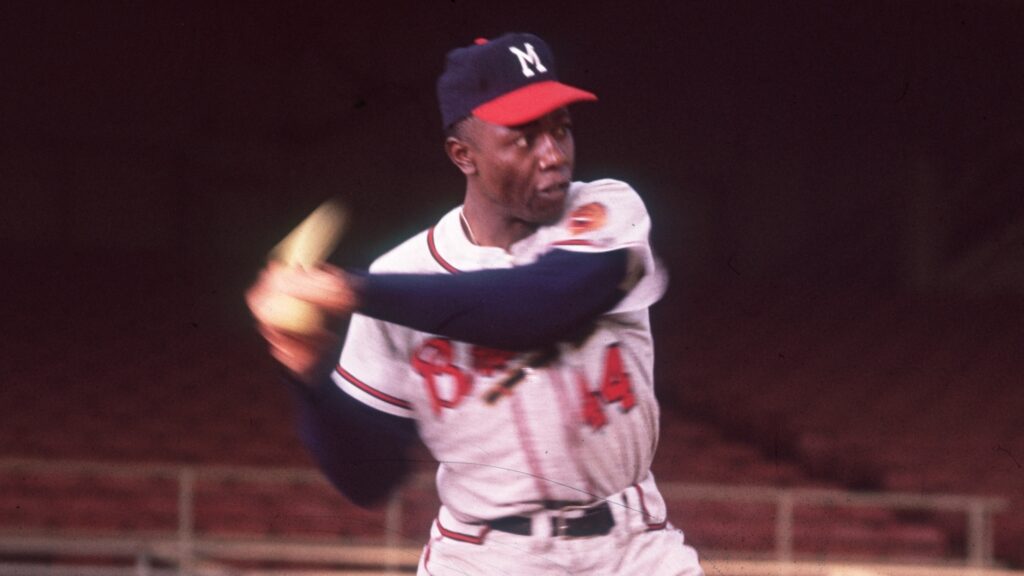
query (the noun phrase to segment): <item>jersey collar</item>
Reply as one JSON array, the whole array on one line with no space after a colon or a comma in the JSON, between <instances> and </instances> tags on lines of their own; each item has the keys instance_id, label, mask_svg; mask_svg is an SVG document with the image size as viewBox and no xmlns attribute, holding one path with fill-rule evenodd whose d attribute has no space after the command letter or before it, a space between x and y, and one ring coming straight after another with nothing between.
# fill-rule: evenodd
<instances>
[{"instance_id":1,"label":"jersey collar","mask_svg":"<svg viewBox=\"0 0 1024 576\"><path fill-rule=\"evenodd\" d=\"M436 225L428 230L427 235L428 248L433 259L443 268L449 272L454 273L486 269L511 267L514 262L514 257L500 248L473 244L466 235L461 225L459 215L462 209L461 204L443 216Z\"/></svg>"}]
</instances>

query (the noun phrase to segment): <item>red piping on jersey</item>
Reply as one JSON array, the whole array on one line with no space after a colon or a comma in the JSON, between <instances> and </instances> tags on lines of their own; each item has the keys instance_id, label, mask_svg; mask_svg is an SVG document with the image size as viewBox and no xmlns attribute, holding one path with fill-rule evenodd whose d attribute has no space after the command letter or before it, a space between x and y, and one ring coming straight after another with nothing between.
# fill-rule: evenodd
<instances>
[{"instance_id":1,"label":"red piping on jersey","mask_svg":"<svg viewBox=\"0 0 1024 576\"><path fill-rule=\"evenodd\" d=\"M525 455L527 465L530 469L530 474L533 478L538 492L544 500L550 499L542 469L539 462L522 405L522 394L512 396L510 404L513 415L513 421L519 441Z\"/></svg>"},{"instance_id":2,"label":"red piping on jersey","mask_svg":"<svg viewBox=\"0 0 1024 576\"><path fill-rule=\"evenodd\" d=\"M568 239L554 242L550 245L555 246L595 246L595 243L592 241L584 239Z\"/></svg>"},{"instance_id":3,"label":"red piping on jersey","mask_svg":"<svg viewBox=\"0 0 1024 576\"><path fill-rule=\"evenodd\" d=\"M426 572L428 576L433 576L429 568L429 563L431 551L431 546L429 541L425 548L424 552L424 556L423 567Z\"/></svg>"},{"instance_id":4,"label":"red piping on jersey","mask_svg":"<svg viewBox=\"0 0 1024 576\"><path fill-rule=\"evenodd\" d=\"M356 378L339 364L336 369L337 373L343 377L347 381L355 386L359 389L376 398L389 404L405 409L411 409L412 405L410 402L397 398L374 388Z\"/></svg>"},{"instance_id":5,"label":"red piping on jersey","mask_svg":"<svg viewBox=\"0 0 1024 576\"><path fill-rule=\"evenodd\" d=\"M440 266L450 273L455 274L462 272L445 260L438 252L434 239L434 231L435 227L432 227L428 230L426 240L427 238L428 249L431 255Z\"/></svg>"},{"instance_id":6,"label":"red piping on jersey","mask_svg":"<svg viewBox=\"0 0 1024 576\"><path fill-rule=\"evenodd\" d=\"M646 507L643 492L638 484L633 484L632 486L637 492L642 513L643 514L648 531L663 530L667 525L667 519L657 523L650 523L645 520L651 516Z\"/></svg>"},{"instance_id":7,"label":"red piping on jersey","mask_svg":"<svg viewBox=\"0 0 1024 576\"><path fill-rule=\"evenodd\" d=\"M441 535L447 538L477 545L482 545L484 541L484 538L491 528L489 526L485 526L478 536L469 535L449 530L441 524L438 517L435 521Z\"/></svg>"}]
</instances>

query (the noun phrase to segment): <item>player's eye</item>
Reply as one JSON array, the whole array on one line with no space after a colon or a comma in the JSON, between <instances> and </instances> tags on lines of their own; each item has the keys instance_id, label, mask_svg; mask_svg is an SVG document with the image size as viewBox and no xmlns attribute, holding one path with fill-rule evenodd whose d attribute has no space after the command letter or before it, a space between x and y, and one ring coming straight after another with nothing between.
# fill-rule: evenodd
<instances>
[{"instance_id":1,"label":"player's eye","mask_svg":"<svg viewBox=\"0 0 1024 576\"><path fill-rule=\"evenodd\" d=\"M561 139L565 138L567 136L572 132L572 128L571 124L566 123L566 124L559 125L554 128L552 133L556 138Z\"/></svg>"},{"instance_id":2,"label":"player's eye","mask_svg":"<svg viewBox=\"0 0 1024 576\"><path fill-rule=\"evenodd\" d=\"M519 136L514 140L514 144L516 147L525 149L530 147L530 138L524 134Z\"/></svg>"}]
</instances>

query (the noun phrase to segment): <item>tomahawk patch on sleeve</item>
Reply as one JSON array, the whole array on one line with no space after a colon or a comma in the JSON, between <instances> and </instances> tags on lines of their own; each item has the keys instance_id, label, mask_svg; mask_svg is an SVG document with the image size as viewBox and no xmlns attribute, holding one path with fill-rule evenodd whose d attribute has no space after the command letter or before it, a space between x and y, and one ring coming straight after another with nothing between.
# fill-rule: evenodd
<instances>
[{"instance_id":1,"label":"tomahawk patch on sleeve","mask_svg":"<svg viewBox=\"0 0 1024 576\"><path fill-rule=\"evenodd\" d=\"M648 307L662 297L667 286L667 277L654 255L649 243L651 220L643 200L631 186L618 180L604 179L588 183L575 183L570 203L562 220L555 228L550 246L554 248L585 252L601 252L626 248L631 254L628 278L624 279L623 286L630 293L612 312L626 312Z\"/></svg>"}]
</instances>

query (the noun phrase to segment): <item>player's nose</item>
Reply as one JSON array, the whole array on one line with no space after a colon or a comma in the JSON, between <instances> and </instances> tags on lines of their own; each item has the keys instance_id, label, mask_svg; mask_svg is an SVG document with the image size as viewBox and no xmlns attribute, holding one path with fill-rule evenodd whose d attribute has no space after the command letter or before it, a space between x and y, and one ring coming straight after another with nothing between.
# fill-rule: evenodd
<instances>
[{"instance_id":1,"label":"player's nose","mask_svg":"<svg viewBox=\"0 0 1024 576\"><path fill-rule=\"evenodd\" d=\"M568 154L563 144L552 134L548 133L544 133L541 137L541 141L538 149L540 169L545 170L553 168L559 168L565 165L568 161Z\"/></svg>"}]
</instances>

